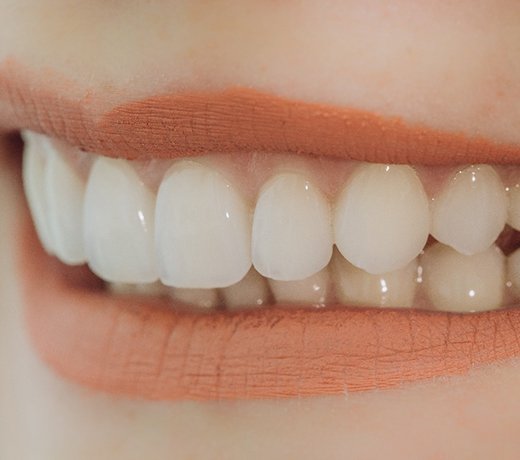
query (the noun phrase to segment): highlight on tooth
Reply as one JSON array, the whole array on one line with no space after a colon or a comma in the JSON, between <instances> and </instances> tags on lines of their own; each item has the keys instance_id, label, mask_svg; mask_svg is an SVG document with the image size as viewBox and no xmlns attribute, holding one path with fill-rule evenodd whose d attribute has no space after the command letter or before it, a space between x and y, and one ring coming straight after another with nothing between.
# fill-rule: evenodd
<instances>
[{"instance_id":1,"label":"highlight on tooth","mask_svg":"<svg viewBox=\"0 0 520 460\"><path fill-rule=\"evenodd\" d=\"M332 254L332 235L330 205L324 195L309 179L298 173L281 173L272 178L261 190L255 207L252 234L252 255L253 263L257 271L266 277L281 281L295 281L305 279L323 269L328 263Z\"/></svg>"},{"instance_id":2,"label":"highlight on tooth","mask_svg":"<svg viewBox=\"0 0 520 460\"><path fill-rule=\"evenodd\" d=\"M279 305L297 307L411 308L466 313L516 306L520 299L520 188L509 168L487 165L462 166L453 170L330 160L302 159L293 167L288 155L273 156L265 164L253 154L245 171L234 166L232 157L198 157L144 164L74 151L45 136L26 131L23 167L24 188L36 232L46 252L67 265L85 265L104 282L111 296L159 297L173 306L187 306L195 311L247 311Z\"/></svg>"},{"instance_id":3,"label":"highlight on tooth","mask_svg":"<svg viewBox=\"0 0 520 460\"><path fill-rule=\"evenodd\" d=\"M477 165L458 170L432 202L432 235L439 241L452 247L462 254L471 255L484 251L492 245L503 229L507 219L508 203L504 185L495 170L490 165Z\"/></svg>"},{"instance_id":4,"label":"highlight on tooth","mask_svg":"<svg viewBox=\"0 0 520 460\"><path fill-rule=\"evenodd\" d=\"M231 183L217 171L193 161L181 161L174 164L167 172L159 188L156 207L155 243L160 276L163 283L176 288L210 288L225 287L238 282L244 277L251 267L251 232L250 211L245 201Z\"/></svg>"},{"instance_id":5,"label":"highlight on tooth","mask_svg":"<svg viewBox=\"0 0 520 460\"><path fill-rule=\"evenodd\" d=\"M373 274L385 273L403 268L421 252L427 240L430 229L430 219L427 196L417 175L410 166L400 165L362 164L354 172L336 202L334 224L336 245L343 256L355 266Z\"/></svg>"}]
</instances>

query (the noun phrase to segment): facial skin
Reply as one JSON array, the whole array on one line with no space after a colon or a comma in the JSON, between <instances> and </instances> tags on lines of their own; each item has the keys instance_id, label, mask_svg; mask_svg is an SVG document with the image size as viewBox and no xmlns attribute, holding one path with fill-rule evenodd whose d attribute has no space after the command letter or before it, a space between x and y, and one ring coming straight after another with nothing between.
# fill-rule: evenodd
<instances>
[{"instance_id":1,"label":"facial skin","mask_svg":"<svg viewBox=\"0 0 520 460\"><path fill-rule=\"evenodd\" d=\"M105 102L94 110L100 113L123 101L168 91L192 89L218 89L241 85L301 100L357 107L426 124L435 128L483 135L500 142L520 143L520 6L516 1L448 2L245 2L67 2L63 0L0 0L0 67L14 61L28 71L42 76L42 85L59 86L66 96L79 99L94 94ZM15 270L17 229L25 206L13 156L20 153L0 142L0 370L0 458L40 459L227 458L445 458L517 458L520 445L516 431L520 423L520 372L516 360L474 370L468 376L409 385L398 389L333 397L269 401L205 402L159 402L135 401L95 393L60 379L41 363L28 341L23 322L19 280ZM0 105L0 128L10 128L5 106Z\"/></svg>"}]
</instances>

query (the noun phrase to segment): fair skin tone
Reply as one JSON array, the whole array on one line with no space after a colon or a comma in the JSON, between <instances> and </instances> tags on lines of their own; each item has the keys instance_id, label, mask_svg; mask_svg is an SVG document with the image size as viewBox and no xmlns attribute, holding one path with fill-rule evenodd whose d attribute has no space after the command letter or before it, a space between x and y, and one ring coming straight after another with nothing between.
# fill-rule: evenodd
<instances>
[{"instance_id":1,"label":"fair skin tone","mask_svg":"<svg viewBox=\"0 0 520 460\"><path fill-rule=\"evenodd\" d=\"M481 134L498 142L520 143L520 54L520 8L516 2L390 2L283 2L152 2L79 2L73 6L62 0L2 2L6 12L0 16L0 65L10 57L35 72L46 72L74 85L58 83L69 98L78 97L78 91L103 91L107 106L167 90L220 89L237 84L296 99L363 108L441 129ZM4 148L0 156L1 273L0 302L0 381L0 458L34 459L233 458L388 458L461 459L516 458L519 445L516 429L520 423L520 371L516 361L495 364L460 377L411 384L393 390L291 400L194 402L190 401L141 401L97 393L61 379L40 362L25 333L19 281L15 270L16 234L24 204L16 165L9 159L14 153Z\"/></svg>"}]
</instances>

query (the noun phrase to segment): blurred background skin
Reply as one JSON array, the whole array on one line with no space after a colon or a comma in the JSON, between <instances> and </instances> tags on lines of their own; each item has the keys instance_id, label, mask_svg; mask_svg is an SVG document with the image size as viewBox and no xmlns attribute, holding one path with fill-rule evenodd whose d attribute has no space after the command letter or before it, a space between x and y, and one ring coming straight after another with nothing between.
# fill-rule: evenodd
<instances>
[{"instance_id":1,"label":"blurred background skin","mask_svg":"<svg viewBox=\"0 0 520 460\"><path fill-rule=\"evenodd\" d=\"M106 105L169 90L214 89L243 85L298 99L358 107L426 123L437 128L483 134L498 141L520 142L520 3L513 1L415 1L379 2L258 1L232 2L118 1L0 0L0 68L10 58L37 73L46 74L45 84L60 86L67 97L78 98L87 91L102 93ZM133 401L95 393L59 379L38 360L25 335L15 262L18 226L26 211L18 175L17 150L0 147L0 459L96 459L324 458L445 458L500 459L518 458L520 417L520 371L516 360L478 370L464 377L412 385L390 391L296 400L198 403Z\"/></svg>"}]
</instances>

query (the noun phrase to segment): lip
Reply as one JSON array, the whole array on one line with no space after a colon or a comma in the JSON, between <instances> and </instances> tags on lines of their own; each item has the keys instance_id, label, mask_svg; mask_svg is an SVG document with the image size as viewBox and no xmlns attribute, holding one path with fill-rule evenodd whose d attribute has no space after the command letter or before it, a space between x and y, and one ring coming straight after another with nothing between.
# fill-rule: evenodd
<instances>
[{"instance_id":1,"label":"lip","mask_svg":"<svg viewBox=\"0 0 520 460\"><path fill-rule=\"evenodd\" d=\"M398 117L384 117L365 110L292 100L251 89L237 87L218 92L190 92L163 94L119 104L99 114L99 107L105 107L106 95L89 93L75 100L64 97L59 90L37 84L29 72L9 61L0 71L0 125L7 129L29 129L59 138L77 147L100 154L129 159L171 158L223 152L236 154L253 152L282 153L328 156L354 160L382 163L412 163L418 165L455 165L477 163L511 164L520 162L520 145L499 143L483 137L436 130L422 124L411 124Z\"/></svg>"},{"instance_id":2,"label":"lip","mask_svg":"<svg viewBox=\"0 0 520 460\"><path fill-rule=\"evenodd\" d=\"M76 285L40 247L27 215L20 240L20 268L28 330L41 357L63 376L100 391L148 399L236 399L311 396L389 388L434 377L464 374L474 367L520 356L520 308L466 315L415 310L367 309L339 306L318 310L277 307L250 312L202 315L173 309L156 300L114 297ZM1 125L6 129L29 128L58 137L74 145L105 155L128 158L172 157L217 152L291 152L297 154L316 154L368 161L425 164L444 164L480 162L508 163L520 160L520 147L409 124L397 118L384 118L365 111L293 101L239 87L219 93L191 93L163 95L120 105L98 117L92 116L81 102L73 102L47 90L31 88L23 79L7 80L0 75Z\"/></svg>"},{"instance_id":3,"label":"lip","mask_svg":"<svg viewBox=\"0 0 520 460\"><path fill-rule=\"evenodd\" d=\"M158 300L110 297L101 291L76 285L58 263L44 253L26 215L20 241L20 272L29 334L41 357L62 376L98 391L150 400L195 400L281 398L340 394L396 387L408 383L437 377L464 374L473 368L520 355L520 309L500 310L468 315L415 310L371 309L336 307L312 310L283 306L253 312L200 314L175 310Z\"/></svg>"}]
</instances>

